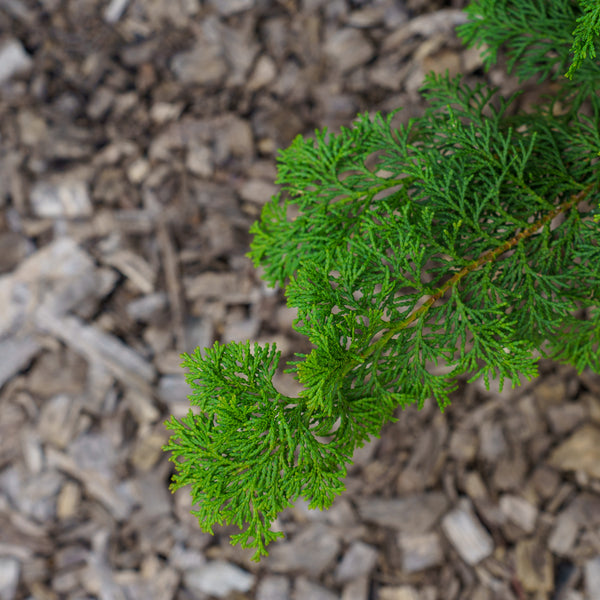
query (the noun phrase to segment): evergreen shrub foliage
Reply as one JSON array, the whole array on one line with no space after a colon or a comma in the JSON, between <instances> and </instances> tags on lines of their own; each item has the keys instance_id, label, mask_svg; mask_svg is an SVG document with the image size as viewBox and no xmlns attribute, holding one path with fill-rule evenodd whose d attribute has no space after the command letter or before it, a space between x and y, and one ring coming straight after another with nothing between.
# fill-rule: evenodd
<instances>
[{"instance_id":1,"label":"evergreen shrub foliage","mask_svg":"<svg viewBox=\"0 0 600 600\"><path fill-rule=\"evenodd\" d=\"M509 70L522 80L555 81L556 94L530 114L512 114L513 98L504 99L484 84L471 89L458 78L428 75L422 91L427 107L424 116L394 129L393 116L360 114L352 126L335 134L322 130L309 140L300 136L279 155L277 180L283 191L271 199L250 231L254 236L249 255L271 285L285 286L288 305L299 310L294 329L308 337L313 348L286 365L304 387L298 398L286 397L271 383L281 356L274 345L231 343L183 356L194 410L181 419L171 418L166 424L173 434L166 448L176 465L172 490L189 484L200 526L210 533L215 524L236 524L241 530L231 541L256 550L255 560L266 553L265 546L283 534L269 529L276 516L299 496L308 499L311 508L327 508L344 488L343 480L355 449L377 434L398 408L434 399L443 410L461 375L517 385L520 377L535 378L540 355L600 373L600 226L598 222L600 129L600 66L595 60L600 16L600 4L593 0L477 0L468 7L469 20L458 32L469 45L484 43L485 66L493 65L499 48L505 48ZM431 370L442 361L446 369Z\"/></svg>"}]
</instances>

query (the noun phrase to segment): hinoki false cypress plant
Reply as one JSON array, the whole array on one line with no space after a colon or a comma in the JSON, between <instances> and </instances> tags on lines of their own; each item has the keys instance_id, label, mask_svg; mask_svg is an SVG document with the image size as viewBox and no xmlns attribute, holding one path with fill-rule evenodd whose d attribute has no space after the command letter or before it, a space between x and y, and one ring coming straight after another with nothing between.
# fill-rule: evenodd
<instances>
[{"instance_id":1,"label":"hinoki false cypress plant","mask_svg":"<svg viewBox=\"0 0 600 600\"><path fill-rule=\"evenodd\" d=\"M294 329L308 337L314 348L287 364L304 388L297 399L285 396L272 383L281 356L274 345L231 343L183 356L195 411L166 423L173 434L166 448L177 466L172 489L189 485L201 528L211 533L215 524L236 524L241 530L231 541L256 549L255 559L266 553L265 546L283 534L269 530L277 514L301 496L314 508L327 508L344 489L343 478L354 451L393 419L395 409L433 399L444 409L460 375L519 384L519 377L535 378L540 355L600 373L600 227L598 223L600 127L600 67L594 59L600 24L600 3L594 1L546 0L478 0L467 9L470 20L458 32L468 44L485 43L484 63L493 64L499 47L505 47L508 67L522 79L555 80L554 97L528 114L511 114L511 102L482 84L472 89L457 79L429 74L421 91L428 105L424 115L396 129L391 124L394 115L359 115L353 126L334 135L322 130L312 140L299 137L279 155L278 180L283 192L272 198L251 230L254 236L249 255L271 285L285 286L288 305L299 310Z\"/></svg>"}]
</instances>

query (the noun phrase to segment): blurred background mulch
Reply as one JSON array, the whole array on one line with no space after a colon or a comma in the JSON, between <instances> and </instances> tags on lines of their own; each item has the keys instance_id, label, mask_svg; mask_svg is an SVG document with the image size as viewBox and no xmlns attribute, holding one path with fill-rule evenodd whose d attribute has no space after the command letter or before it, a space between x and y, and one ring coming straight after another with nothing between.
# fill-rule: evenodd
<instances>
[{"instance_id":1,"label":"blurred background mulch","mask_svg":"<svg viewBox=\"0 0 600 600\"><path fill-rule=\"evenodd\" d=\"M357 453L347 479L347 491L328 512L309 511L303 501L282 514L277 524L287 535L259 565L249 561L251 553L229 546L227 527L211 537L198 529L187 492L168 493L171 466L160 447L169 437L163 423L169 414L183 415L188 406L179 353L221 341L275 341L288 357L307 343L296 335L281 291L266 288L245 256L250 240L248 229L275 190L275 155L297 135L348 124L358 112L402 108L404 121L424 110L418 90L427 71L462 73L470 81L490 81L508 93L518 86L499 66L484 75L477 51L462 48L453 28L465 19L460 0L0 0L0 600L172 600L221 598L271 600L476 600L509 599L598 600L600 596L600 377L543 362L539 379L516 390L491 393L478 383L463 386L445 415L434 406L406 410L378 439ZM294 394L296 382L281 374L277 385ZM520 103L534 103L539 91L532 84Z\"/></svg>"}]
</instances>

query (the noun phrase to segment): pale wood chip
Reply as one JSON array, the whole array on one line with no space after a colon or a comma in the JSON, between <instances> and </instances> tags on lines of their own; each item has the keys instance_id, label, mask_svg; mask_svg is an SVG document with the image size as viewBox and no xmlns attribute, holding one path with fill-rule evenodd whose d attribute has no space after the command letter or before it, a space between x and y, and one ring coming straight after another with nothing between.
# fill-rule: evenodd
<instances>
[{"instance_id":1,"label":"pale wood chip","mask_svg":"<svg viewBox=\"0 0 600 600\"><path fill-rule=\"evenodd\" d=\"M449 540L465 562L470 565L475 565L493 552L494 548L494 541L474 514L471 504L468 500L462 499L457 508L446 515L442 521L442 529Z\"/></svg>"},{"instance_id":2,"label":"pale wood chip","mask_svg":"<svg viewBox=\"0 0 600 600\"><path fill-rule=\"evenodd\" d=\"M522 540L518 542L516 549L516 560L517 576L524 590L531 592L551 592L554 588L554 573L552 556L543 543L536 540Z\"/></svg>"},{"instance_id":3,"label":"pale wood chip","mask_svg":"<svg viewBox=\"0 0 600 600\"><path fill-rule=\"evenodd\" d=\"M47 311L38 309L36 313L36 324L42 330L50 333L86 357L89 362L98 362L103 364L105 368L124 383L138 388L145 393L151 394L150 383L155 379L155 371L152 365L114 336L103 332L92 326L85 324L75 317L57 317Z\"/></svg>"}]
</instances>

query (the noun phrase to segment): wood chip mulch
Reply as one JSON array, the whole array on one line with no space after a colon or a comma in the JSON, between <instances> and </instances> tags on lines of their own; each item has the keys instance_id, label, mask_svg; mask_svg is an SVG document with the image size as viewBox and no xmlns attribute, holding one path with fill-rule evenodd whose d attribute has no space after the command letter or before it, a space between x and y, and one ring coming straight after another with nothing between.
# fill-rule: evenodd
<instances>
[{"instance_id":1,"label":"wood chip mulch","mask_svg":"<svg viewBox=\"0 0 600 600\"><path fill-rule=\"evenodd\" d=\"M249 226L275 191L275 155L297 135L348 124L358 112L404 108L402 119L417 115L424 109L418 90L427 71L462 73L471 81L490 80L509 93L517 84L499 67L484 75L477 52L463 49L453 30L464 18L461 2L372 0L6 0L0 2L0 600L200 600L214 598L272 600L510 600L598 600L600 596L600 377L543 361L540 378L515 390L488 391L478 382L463 386L444 415L434 406L404 411L380 438L358 452L347 479L347 491L328 512L309 511L302 501L282 514L277 524L287 535L259 565L250 561L251 553L230 546L226 527L212 537L198 530L186 491L169 494L170 465L161 448L169 436L162 423L170 414L183 415L188 405L179 354L221 340L275 341L286 356L305 349L280 290L267 289L246 257ZM277 385L294 393L294 381L281 374ZM534 101L535 87L522 101Z\"/></svg>"}]
</instances>

